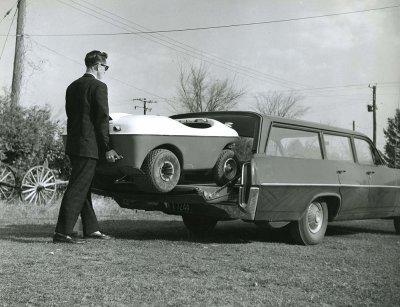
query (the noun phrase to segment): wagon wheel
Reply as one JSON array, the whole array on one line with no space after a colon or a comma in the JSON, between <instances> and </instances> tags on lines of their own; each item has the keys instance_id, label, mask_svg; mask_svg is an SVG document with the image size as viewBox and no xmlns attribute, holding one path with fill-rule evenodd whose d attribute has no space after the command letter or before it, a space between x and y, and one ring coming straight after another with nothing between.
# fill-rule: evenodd
<instances>
[{"instance_id":1,"label":"wagon wheel","mask_svg":"<svg viewBox=\"0 0 400 307\"><path fill-rule=\"evenodd\" d=\"M9 166L5 165L0 165L0 199L4 200L8 200L12 198L14 194L14 190L16 187L16 178L15 174L11 168Z\"/></svg>"},{"instance_id":2,"label":"wagon wheel","mask_svg":"<svg viewBox=\"0 0 400 307\"><path fill-rule=\"evenodd\" d=\"M57 192L57 185L56 178L54 172L50 169L44 166L36 166L28 170L22 180L21 187L21 196L23 200L29 203L40 204L47 204L53 200Z\"/></svg>"}]
</instances>

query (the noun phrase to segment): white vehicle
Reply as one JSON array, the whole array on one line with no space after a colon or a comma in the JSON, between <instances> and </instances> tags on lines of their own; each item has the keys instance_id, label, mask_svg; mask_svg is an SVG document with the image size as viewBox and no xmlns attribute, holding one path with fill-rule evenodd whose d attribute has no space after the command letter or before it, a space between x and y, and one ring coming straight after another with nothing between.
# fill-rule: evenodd
<instances>
[{"instance_id":1,"label":"white vehicle","mask_svg":"<svg viewBox=\"0 0 400 307\"><path fill-rule=\"evenodd\" d=\"M109 176L109 178L119 178L126 175L135 183L139 190L160 193L170 192L184 175L212 173L214 180L217 184L222 185L233 179L238 171L238 164L231 149L238 137L238 133L229 126L214 119L202 118L184 118L176 120L168 117L148 115L134 115L123 113L110 114L110 135L113 148L124 158L113 163L104 162L99 164L97 171L98 176Z\"/></svg>"}]
</instances>

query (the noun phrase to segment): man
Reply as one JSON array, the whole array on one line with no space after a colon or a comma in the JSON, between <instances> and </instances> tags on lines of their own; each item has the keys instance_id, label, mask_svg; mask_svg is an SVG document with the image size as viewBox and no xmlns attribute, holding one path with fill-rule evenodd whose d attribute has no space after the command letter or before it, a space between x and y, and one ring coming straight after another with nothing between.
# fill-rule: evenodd
<instances>
[{"instance_id":1,"label":"man","mask_svg":"<svg viewBox=\"0 0 400 307\"><path fill-rule=\"evenodd\" d=\"M95 50L87 54L85 58L86 72L83 77L76 80L67 88L66 95L67 130L66 153L70 158L72 166L71 176L61 204L58 220L53 238L53 243L84 243L85 241L70 237L79 215L81 215L84 236L88 238L101 239L110 239L110 237L100 232L98 222L92 205L90 189L98 159L105 159L109 162L114 162L121 158L111 147L108 128L109 124L109 114L107 85L101 81L108 68L106 61L108 57L106 53Z\"/></svg>"}]
</instances>

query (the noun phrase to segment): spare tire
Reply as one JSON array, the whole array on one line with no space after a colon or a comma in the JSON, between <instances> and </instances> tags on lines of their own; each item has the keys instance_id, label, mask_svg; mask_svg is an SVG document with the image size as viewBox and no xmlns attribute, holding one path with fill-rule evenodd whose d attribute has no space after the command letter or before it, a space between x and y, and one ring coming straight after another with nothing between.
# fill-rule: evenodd
<instances>
[{"instance_id":1,"label":"spare tire","mask_svg":"<svg viewBox=\"0 0 400 307\"><path fill-rule=\"evenodd\" d=\"M144 179L137 183L140 189L147 192L164 193L171 191L175 187L179 180L180 176L180 164L178 159L175 154L170 151L166 149L155 149L150 152L146 157L142 165L141 169L144 173Z\"/></svg>"},{"instance_id":2,"label":"spare tire","mask_svg":"<svg viewBox=\"0 0 400 307\"><path fill-rule=\"evenodd\" d=\"M221 153L213 169L213 174L214 180L217 184L221 186L225 184L234 179L238 172L239 164L237 160L233 151L228 149L224 149Z\"/></svg>"}]
</instances>

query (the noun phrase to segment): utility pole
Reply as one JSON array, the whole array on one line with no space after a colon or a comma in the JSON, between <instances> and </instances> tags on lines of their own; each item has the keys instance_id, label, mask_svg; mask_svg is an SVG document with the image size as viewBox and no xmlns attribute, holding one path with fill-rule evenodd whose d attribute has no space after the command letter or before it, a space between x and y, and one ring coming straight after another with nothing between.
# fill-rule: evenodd
<instances>
[{"instance_id":1,"label":"utility pole","mask_svg":"<svg viewBox=\"0 0 400 307\"><path fill-rule=\"evenodd\" d=\"M373 94L373 103L372 105L368 105L368 112L373 112L373 142L376 147L376 125L377 127L376 118L376 109L377 111L376 102L376 90L377 86L376 84L372 86L370 85L369 84L369 88L372 88Z\"/></svg>"},{"instance_id":2,"label":"utility pole","mask_svg":"<svg viewBox=\"0 0 400 307\"><path fill-rule=\"evenodd\" d=\"M17 6L18 10L18 14L16 36L15 50L14 61L13 74L11 94L11 103L14 105L19 105L20 101L21 84L22 80L23 71L24 53L25 53L24 48L24 32L26 9L26 0L19 0Z\"/></svg>"},{"instance_id":3,"label":"utility pole","mask_svg":"<svg viewBox=\"0 0 400 307\"><path fill-rule=\"evenodd\" d=\"M139 108L143 108L143 112L145 112L142 114L146 115L147 110L151 111L152 109L147 107L147 104L150 103L157 103L157 101L148 100L145 98L135 98L131 100L136 101L141 101L143 103L143 107L141 106L137 106L133 107L136 109Z\"/></svg>"}]
</instances>

